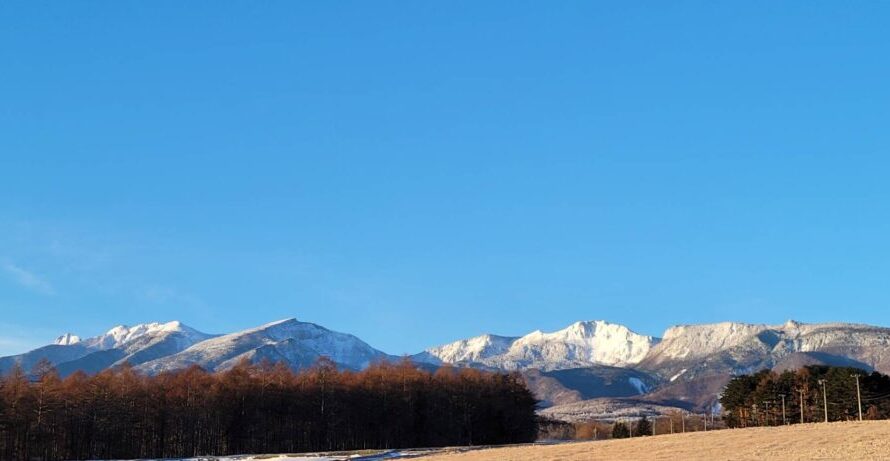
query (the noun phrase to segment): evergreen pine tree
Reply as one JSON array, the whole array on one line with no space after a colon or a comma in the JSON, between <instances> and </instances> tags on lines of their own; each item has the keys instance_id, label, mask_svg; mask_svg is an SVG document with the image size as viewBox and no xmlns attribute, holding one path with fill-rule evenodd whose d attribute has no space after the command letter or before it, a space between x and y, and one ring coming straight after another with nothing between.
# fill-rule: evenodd
<instances>
[{"instance_id":1,"label":"evergreen pine tree","mask_svg":"<svg viewBox=\"0 0 890 461\"><path fill-rule=\"evenodd\" d=\"M634 430L634 434L641 436L648 436L652 434L652 427L649 420L644 415L636 424Z\"/></svg>"},{"instance_id":2,"label":"evergreen pine tree","mask_svg":"<svg viewBox=\"0 0 890 461\"><path fill-rule=\"evenodd\" d=\"M618 439L630 437L630 430L628 426L622 422L617 422L613 424L612 433L612 438Z\"/></svg>"}]
</instances>

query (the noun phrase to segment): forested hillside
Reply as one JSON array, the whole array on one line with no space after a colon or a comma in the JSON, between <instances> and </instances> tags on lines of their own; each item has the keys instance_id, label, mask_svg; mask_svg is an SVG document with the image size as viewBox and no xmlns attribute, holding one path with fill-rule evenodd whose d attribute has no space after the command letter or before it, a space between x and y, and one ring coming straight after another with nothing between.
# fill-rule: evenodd
<instances>
[{"instance_id":1,"label":"forested hillside","mask_svg":"<svg viewBox=\"0 0 890 461\"><path fill-rule=\"evenodd\" d=\"M208 373L197 367L155 376L143 376L127 366L90 376L78 372L62 380L47 362L29 376L17 368L0 379L0 460L124 459L373 448L529 442L535 437L534 399L518 375L444 367L433 373L419 370L407 361L399 364L380 363L360 372L340 371L330 362L322 359L312 368L296 373L283 365L241 363L225 373Z\"/></svg>"},{"instance_id":2,"label":"forested hillside","mask_svg":"<svg viewBox=\"0 0 890 461\"><path fill-rule=\"evenodd\" d=\"M727 385L720 400L724 410L724 419L729 427L741 427L788 424L806 422L818 422L826 420L837 421L859 419L860 403L863 419L890 419L890 376L875 372L869 373L856 368L821 366L808 366L794 371L777 372L766 370L753 374L736 376Z\"/></svg>"}]
</instances>

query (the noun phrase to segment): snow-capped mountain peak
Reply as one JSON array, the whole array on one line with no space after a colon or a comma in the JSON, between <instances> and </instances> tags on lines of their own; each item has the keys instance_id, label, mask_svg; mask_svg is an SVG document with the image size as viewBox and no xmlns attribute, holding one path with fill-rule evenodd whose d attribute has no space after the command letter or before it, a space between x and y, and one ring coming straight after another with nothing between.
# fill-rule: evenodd
<instances>
[{"instance_id":1,"label":"snow-capped mountain peak","mask_svg":"<svg viewBox=\"0 0 890 461\"><path fill-rule=\"evenodd\" d=\"M522 371L546 401L570 398L583 398L591 392L658 393L658 398L673 400L695 399L709 405L729 375L771 368L776 370L791 369L812 364L827 364L890 372L890 328L844 323L807 324L791 320L777 325L728 322L700 325L681 325L669 328L661 339L639 334L622 325L599 320L575 322L555 331L537 330L520 337L485 334L432 348L411 357L418 362ZM244 360L254 363L279 361L294 369L312 366L321 357L327 357L342 368L359 370L376 361L398 359L377 350L352 335L329 330L321 326L288 318L226 335L207 335L176 321L117 326L96 337L83 339L71 334L62 335L52 344L21 355L0 358L0 374L18 364L28 371L43 359L49 359L63 376L78 370L92 373L129 363L138 371L150 373L177 370L196 365L210 371L224 371ZM700 399L698 393L711 392Z\"/></svg>"},{"instance_id":2,"label":"snow-capped mountain peak","mask_svg":"<svg viewBox=\"0 0 890 461\"><path fill-rule=\"evenodd\" d=\"M323 356L346 368L362 369L374 361L393 358L373 348L354 336L329 330L318 325L290 318L269 323L253 328L205 340L177 353L144 363L138 369L151 373L179 369L192 365L198 365L209 370L225 370L245 359L254 363L266 360L274 362L281 361L294 368L301 368L310 366Z\"/></svg>"},{"instance_id":3,"label":"snow-capped mountain peak","mask_svg":"<svg viewBox=\"0 0 890 461\"><path fill-rule=\"evenodd\" d=\"M44 358L57 367L60 374L64 375L77 371L94 372L128 363L133 366L181 351L194 344L216 336L200 332L177 321L163 323L145 323L132 326L118 325L97 336L83 339L70 333L59 336L53 344L22 354L6 357L0 357L0 373L16 364L28 369Z\"/></svg>"},{"instance_id":4,"label":"snow-capped mountain peak","mask_svg":"<svg viewBox=\"0 0 890 461\"><path fill-rule=\"evenodd\" d=\"M786 352L817 350L827 341L834 342L862 333L885 329L864 325L841 323L808 324L789 319L782 325L752 324L737 322L724 322L711 324L683 325L671 327L664 332L663 341L653 353L661 358L680 359L694 359L741 347L750 347L757 344L770 350L774 349Z\"/></svg>"},{"instance_id":5,"label":"snow-capped mountain peak","mask_svg":"<svg viewBox=\"0 0 890 461\"><path fill-rule=\"evenodd\" d=\"M662 342L655 346L639 365L641 369L653 371L672 379L692 380L702 376L721 374L747 373L766 368L797 368L809 364L838 364L869 369L890 370L890 329L859 324L837 323L808 324L790 320L782 324L776 325L730 322L696 325L682 325L669 328L665 333Z\"/></svg>"},{"instance_id":6,"label":"snow-capped mountain peak","mask_svg":"<svg viewBox=\"0 0 890 461\"><path fill-rule=\"evenodd\" d=\"M179 321L172 321L164 323L155 322L133 325L135 326L120 325L113 327L104 334L82 341L86 347L103 350L118 348L141 338L152 338L166 335L172 333L179 333L192 340L199 340L206 339L207 336L185 325Z\"/></svg>"},{"instance_id":7,"label":"snow-capped mountain peak","mask_svg":"<svg viewBox=\"0 0 890 461\"><path fill-rule=\"evenodd\" d=\"M61 345L65 346L75 344L80 342L81 340L79 336L70 333L66 333L56 338L53 344L56 345Z\"/></svg>"},{"instance_id":8,"label":"snow-capped mountain peak","mask_svg":"<svg viewBox=\"0 0 890 461\"><path fill-rule=\"evenodd\" d=\"M663 340L659 348L662 353L673 359L681 359L700 357L740 345L747 341L752 337L768 329L769 325L757 324L750 324L734 322L722 322L714 324L680 325L671 327L666 330L663 336Z\"/></svg>"},{"instance_id":9,"label":"snow-capped mountain peak","mask_svg":"<svg viewBox=\"0 0 890 461\"><path fill-rule=\"evenodd\" d=\"M546 362L552 361L617 366L624 366L637 363L643 359L651 347L660 340L655 338L638 334L623 325L615 324L600 320L576 322L565 328L551 333L536 331L520 338L512 345L511 351L523 351L523 356L538 356Z\"/></svg>"},{"instance_id":10,"label":"snow-capped mountain peak","mask_svg":"<svg viewBox=\"0 0 890 461\"><path fill-rule=\"evenodd\" d=\"M479 336L462 340L436 347L430 348L426 352L444 363L475 362L480 362L497 355L505 353L513 342L519 338L513 337L507 337L489 334L484 334Z\"/></svg>"},{"instance_id":11,"label":"snow-capped mountain peak","mask_svg":"<svg viewBox=\"0 0 890 461\"><path fill-rule=\"evenodd\" d=\"M537 330L518 338L489 335L484 335L428 349L426 353L445 363L479 363L487 366L510 370L514 369L537 368L552 370L599 365L624 366L640 362L659 339L634 333L625 326L599 320L576 322L563 329L549 333Z\"/></svg>"}]
</instances>

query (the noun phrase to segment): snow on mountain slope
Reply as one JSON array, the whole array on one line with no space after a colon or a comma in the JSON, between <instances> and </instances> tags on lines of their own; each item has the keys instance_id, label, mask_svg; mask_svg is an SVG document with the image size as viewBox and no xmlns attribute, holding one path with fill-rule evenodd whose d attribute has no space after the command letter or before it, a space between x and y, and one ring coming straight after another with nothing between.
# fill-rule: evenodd
<instances>
[{"instance_id":1,"label":"snow on mountain slope","mask_svg":"<svg viewBox=\"0 0 890 461\"><path fill-rule=\"evenodd\" d=\"M624 326L601 321L575 322L565 329L550 333L535 331L519 338L485 335L428 349L426 353L445 363L469 363L507 370L538 368L544 370L554 370L584 367L594 365L627 366L638 363L659 340L650 336L638 335Z\"/></svg>"},{"instance_id":2,"label":"snow on mountain slope","mask_svg":"<svg viewBox=\"0 0 890 461\"><path fill-rule=\"evenodd\" d=\"M640 368L658 373L664 377L687 380L707 375L744 373L774 367L792 354L818 352L821 359L827 361L855 360L879 371L890 372L890 329L865 325L836 323L811 324L789 321L781 325L769 325L726 322L714 324L679 326L668 329L662 341L650 351L646 358L638 364Z\"/></svg>"},{"instance_id":3,"label":"snow on mountain slope","mask_svg":"<svg viewBox=\"0 0 890 461\"><path fill-rule=\"evenodd\" d=\"M119 325L96 337L82 339L69 333L61 336L52 344L20 355L0 358L0 373L18 363L27 371L42 359L46 359L56 366L63 376L79 370L93 373L126 362L135 365L166 355L176 353L196 343L214 336L202 333L177 321L172 322L139 324L131 327Z\"/></svg>"},{"instance_id":4,"label":"snow on mountain slope","mask_svg":"<svg viewBox=\"0 0 890 461\"><path fill-rule=\"evenodd\" d=\"M624 326L601 321L591 321L589 322L577 322L562 330L551 333L536 331L517 340L511 347L510 354L519 357L517 365L525 361L536 362L550 362L554 359L574 362L616 366L624 366L636 363L643 359L653 345L659 341L655 338L636 334Z\"/></svg>"},{"instance_id":5,"label":"snow on mountain slope","mask_svg":"<svg viewBox=\"0 0 890 461\"><path fill-rule=\"evenodd\" d=\"M657 348L658 352L671 359L692 359L702 357L743 344L754 336L768 329L768 325L758 325L728 322L715 324L675 326L666 330L663 336L661 345Z\"/></svg>"},{"instance_id":6,"label":"snow on mountain slope","mask_svg":"<svg viewBox=\"0 0 890 461\"><path fill-rule=\"evenodd\" d=\"M772 368L782 369L810 364L845 364L890 373L890 329L865 325L835 323L807 324L791 321L781 325L751 324L728 322L714 324L677 326L668 329L662 339L637 334L623 326L602 321L577 322L556 332L536 331L521 337L484 335L431 348L411 358L432 368L443 363L501 370L541 370L545 372L611 366L643 372L653 380L640 379L648 391L670 385L680 397L698 380ZM342 368L359 369L378 359L395 359L371 347L354 336L331 331L319 326L290 319L223 336L207 335L177 322L140 324L131 327L117 326L98 336L84 339L71 334L62 335L54 343L20 355L0 358L0 374L17 364L28 370L45 357L64 375L79 370L96 372L128 362L140 369L151 373L182 368L195 364L210 370L224 370L245 359L255 363L263 360L283 361L294 369L309 366L322 356L328 356ZM589 370L541 377L546 386L582 392L606 387L590 387ZM615 381L635 393L639 383L627 375Z\"/></svg>"},{"instance_id":7,"label":"snow on mountain slope","mask_svg":"<svg viewBox=\"0 0 890 461\"><path fill-rule=\"evenodd\" d=\"M293 368L309 367L321 356L328 357L341 367L358 370L364 368L374 361L394 358L373 348L354 336L329 330L318 325L287 319L258 327L210 339L196 344L178 353L156 359L141 365L136 369L150 373L156 373L185 368L192 365L215 371L228 369L244 359L254 363L267 359L271 361L283 361Z\"/></svg>"},{"instance_id":8,"label":"snow on mountain slope","mask_svg":"<svg viewBox=\"0 0 890 461\"><path fill-rule=\"evenodd\" d=\"M426 352L437 359L442 363L475 362L480 362L491 357L507 352L511 344L519 338L513 337L508 337L486 334L472 338L458 341L448 344L428 349Z\"/></svg>"},{"instance_id":9,"label":"snow on mountain slope","mask_svg":"<svg viewBox=\"0 0 890 461\"><path fill-rule=\"evenodd\" d=\"M84 346L97 350L105 350L122 348L132 350L137 350L145 347L146 343L152 343L171 334L176 333L186 343L195 343L213 336L200 332L177 321L173 321L165 323L152 323L140 324L130 327L123 325L116 326L102 335L81 341Z\"/></svg>"},{"instance_id":10,"label":"snow on mountain slope","mask_svg":"<svg viewBox=\"0 0 890 461\"><path fill-rule=\"evenodd\" d=\"M70 333L65 334L60 336L54 341L53 345L61 345L65 346L75 344L81 341L79 337Z\"/></svg>"},{"instance_id":11,"label":"snow on mountain slope","mask_svg":"<svg viewBox=\"0 0 890 461\"><path fill-rule=\"evenodd\" d=\"M629 384L635 388L639 394L644 394L648 391L648 387L643 381L638 378L634 377L630 377L628 380Z\"/></svg>"},{"instance_id":12,"label":"snow on mountain slope","mask_svg":"<svg viewBox=\"0 0 890 461\"><path fill-rule=\"evenodd\" d=\"M668 329L661 340L635 334L623 326L600 322L578 322L562 330L551 333L537 331L519 338L498 337L486 335L429 349L414 359L504 370L525 370L526 380L539 398L549 404L567 403L578 399L610 396L615 388L632 395L643 392L664 402L683 402L691 408L713 406L722 387L733 374L754 372L766 368L783 369L811 364L841 365L890 372L890 329L872 326L840 323L811 324L789 321L780 325L754 324L727 322L713 324L676 326ZM623 376L609 387L594 385L602 365L616 366L651 377L648 381L632 375ZM543 371L530 375L536 369Z\"/></svg>"},{"instance_id":13,"label":"snow on mountain slope","mask_svg":"<svg viewBox=\"0 0 890 461\"><path fill-rule=\"evenodd\" d=\"M632 398L595 398L566 404L553 406L539 411L539 414L548 418L572 423L579 422L585 422L593 420L606 422L638 419L643 416L650 418L662 416L685 410L683 408Z\"/></svg>"},{"instance_id":14,"label":"snow on mountain slope","mask_svg":"<svg viewBox=\"0 0 890 461\"><path fill-rule=\"evenodd\" d=\"M41 347L37 349L21 354L12 356L0 357L0 374L3 374L17 365L26 371L28 371L44 358L54 365L65 362L78 359L90 353L90 350L80 344L76 343L71 345L58 345L54 344Z\"/></svg>"}]
</instances>

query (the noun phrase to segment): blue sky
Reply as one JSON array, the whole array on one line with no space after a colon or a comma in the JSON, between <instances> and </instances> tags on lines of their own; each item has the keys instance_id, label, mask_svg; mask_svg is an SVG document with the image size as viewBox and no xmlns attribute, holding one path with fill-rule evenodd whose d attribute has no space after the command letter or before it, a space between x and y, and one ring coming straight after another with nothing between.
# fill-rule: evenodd
<instances>
[{"instance_id":1,"label":"blue sky","mask_svg":"<svg viewBox=\"0 0 890 461\"><path fill-rule=\"evenodd\" d=\"M671 324L729 320L764 322L837 320L890 325L890 129L890 36L885 29L890 3L873 2L1 2L0 14L0 353L20 352L69 331L88 337L118 324L178 319L208 332L228 332L291 316L352 333L393 354L482 333L521 334L534 329L557 329L579 319L607 319L656 336Z\"/></svg>"}]
</instances>

